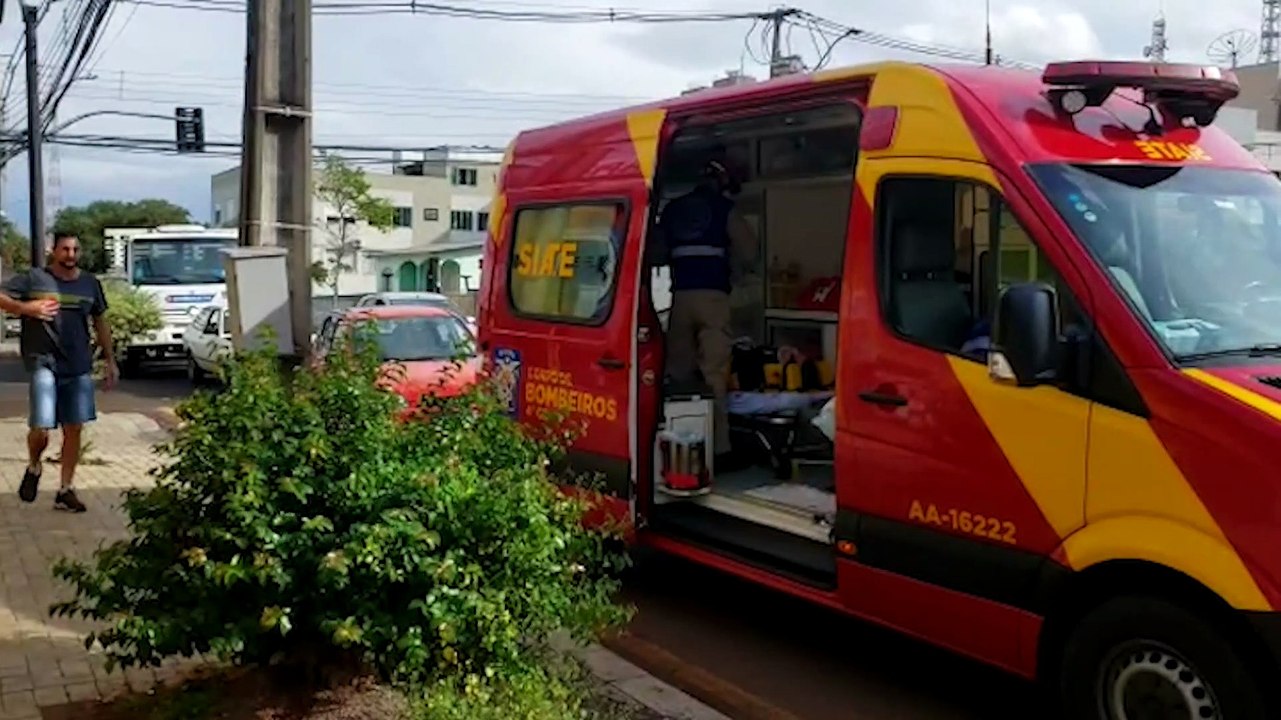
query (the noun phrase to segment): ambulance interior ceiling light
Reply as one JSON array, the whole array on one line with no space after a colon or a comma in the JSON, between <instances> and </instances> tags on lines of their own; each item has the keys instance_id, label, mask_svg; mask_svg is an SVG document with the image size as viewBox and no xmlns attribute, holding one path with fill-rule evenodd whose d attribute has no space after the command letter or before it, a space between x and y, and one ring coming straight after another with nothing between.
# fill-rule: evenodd
<instances>
[{"instance_id":1,"label":"ambulance interior ceiling light","mask_svg":"<svg viewBox=\"0 0 1281 720\"><path fill-rule=\"evenodd\" d=\"M1132 88L1142 92L1144 103L1178 119L1181 124L1211 125L1222 105L1239 96L1240 88L1234 72L1216 67L1191 64L1083 61L1048 64L1041 79L1049 88L1047 95L1056 108L1069 115L1074 115L1089 107L1099 107L1119 88Z\"/></svg>"}]
</instances>

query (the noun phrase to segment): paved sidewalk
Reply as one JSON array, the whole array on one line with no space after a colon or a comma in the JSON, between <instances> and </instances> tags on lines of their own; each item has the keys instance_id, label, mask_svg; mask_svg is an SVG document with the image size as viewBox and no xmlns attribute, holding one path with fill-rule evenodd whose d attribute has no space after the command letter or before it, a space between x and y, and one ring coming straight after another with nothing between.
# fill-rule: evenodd
<instances>
[{"instance_id":1,"label":"paved sidewalk","mask_svg":"<svg viewBox=\"0 0 1281 720\"><path fill-rule=\"evenodd\" d=\"M156 422L140 414L107 414L85 431L88 453L77 472L77 491L89 509L81 515L53 511L52 502L58 483L59 466L46 464L37 501L30 505L19 502L17 490L26 461L25 441L26 429L23 419L0 420L0 718L39 718L38 707L111 696L126 688L142 691L193 662L171 663L159 669L106 673L99 657L86 651L82 640L91 627L83 620L48 616L51 603L70 598L70 588L51 577L52 563L64 555L87 559L98 546L126 536L125 520L119 509L120 494L129 487L149 486L152 480L146 471L158 462L150 447L165 435ZM54 432L46 457L56 456L60 435Z\"/></svg>"},{"instance_id":2,"label":"paved sidewalk","mask_svg":"<svg viewBox=\"0 0 1281 720\"><path fill-rule=\"evenodd\" d=\"M99 654L85 650L82 639L92 628L82 620L48 616L51 603L71 598L70 587L53 579L50 570L54 561L64 555L87 559L98 546L127 536L125 519L119 508L120 494L130 487L149 487L153 481L146 471L160 462L151 447L165 437L165 431L148 416L130 413L107 413L85 431L89 450L77 473L77 490L89 510L80 516L52 510L59 469L57 465L46 465L38 499L30 505L19 502L17 490L25 463L25 421L17 418L0 419L0 720L40 720L40 708L68 702L112 697L127 689L144 693L157 683L202 663L200 659L166 663L158 669L106 673ZM663 718L686 720L727 720L724 716L670 685L660 681L602 647L595 645L577 650L612 693L641 703ZM56 455L60 437L55 431L47 457Z\"/></svg>"}]
</instances>

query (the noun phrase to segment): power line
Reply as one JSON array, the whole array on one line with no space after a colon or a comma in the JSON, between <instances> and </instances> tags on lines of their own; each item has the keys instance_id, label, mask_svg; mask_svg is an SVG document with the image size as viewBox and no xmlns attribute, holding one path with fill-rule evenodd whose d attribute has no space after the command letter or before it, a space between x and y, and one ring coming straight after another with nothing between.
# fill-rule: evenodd
<instances>
[{"instance_id":1,"label":"power line","mask_svg":"<svg viewBox=\"0 0 1281 720\"><path fill-rule=\"evenodd\" d=\"M544 107L478 99L473 101L452 102L448 103L424 101L423 105L438 108L430 110L405 109L406 103L387 103L325 102L317 103L316 111L349 115L466 120L473 122L506 123L534 120L543 121L574 118L595 111L611 110L611 105ZM146 105L219 107L231 109L241 108L241 104L226 96L199 95L190 93L165 94L162 90L124 95L98 94L77 89L70 95L78 100Z\"/></svg>"},{"instance_id":2,"label":"power line","mask_svg":"<svg viewBox=\"0 0 1281 720\"><path fill-rule=\"evenodd\" d=\"M177 153L174 139L115 135L58 133L47 137L46 142L58 144L103 147L128 147ZM388 153L399 152L430 152L448 150L452 152L489 153L502 154L506 146L473 144L434 144L418 146L404 146L352 144L327 144L319 143L314 146L317 150ZM206 140L206 147L215 150L230 150L237 151L243 146L239 140ZM22 136L18 134L7 134L0 137L6 141L21 140Z\"/></svg>"},{"instance_id":3,"label":"power line","mask_svg":"<svg viewBox=\"0 0 1281 720\"><path fill-rule=\"evenodd\" d=\"M312 85L318 90L330 89L341 94L400 96L476 96L519 99L527 98L543 101L556 101L609 100L621 102L635 102L650 99L639 96L587 93L527 91L517 90L484 90L460 86L393 84L383 84L360 82L318 81ZM161 83L169 81L185 88L199 85L224 87L238 93L243 86L243 78L236 76L224 76L193 73L115 68L95 68L96 77L82 80L81 86L107 82L114 88L120 87L124 82L139 79L153 79Z\"/></svg>"},{"instance_id":4,"label":"power line","mask_svg":"<svg viewBox=\"0 0 1281 720\"><path fill-rule=\"evenodd\" d=\"M641 96L587 93L565 93L510 90L486 90L457 86L419 86L404 84L380 84L330 81L315 83L313 87L318 91L333 95L369 96L435 100L444 97L498 99L565 104L577 104L587 102L613 102L618 103L637 102L654 99ZM239 92L243 85L241 78L190 73L164 72L98 68L95 78L83 80L80 87L104 86L103 90L123 90L126 83L162 85L170 85L183 88L203 87Z\"/></svg>"},{"instance_id":5,"label":"power line","mask_svg":"<svg viewBox=\"0 0 1281 720\"><path fill-rule=\"evenodd\" d=\"M8 62L5 67L4 74L3 89L0 89L0 102L7 101L14 82L16 78L17 69L21 66L25 56L25 44L24 39L20 34L16 41L14 50L10 53ZM37 11L37 24L42 22L52 6L53 0L43 0Z\"/></svg>"},{"instance_id":6,"label":"power line","mask_svg":"<svg viewBox=\"0 0 1281 720\"><path fill-rule=\"evenodd\" d=\"M984 51L925 43L897 37L848 25L801 10L796 16L795 21L807 27L832 33L838 36L834 43L845 39L866 44L967 63L984 64L986 59ZM1017 61L1000 61L1001 65L1031 69L1040 69L1039 65Z\"/></svg>"},{"instance_id":7,"label":"power line","mask_svg":"<svg viewBox=\"0 0 1281 720\"><path fill-rule=\"evenodd\" d=\"M75 38L57 80L58 85L51 89L42 106L42 118L43 128L47 130L62 100L80 75L90 55L97 46L101 38L101 32L111 14L114 7L114 0L88 0L91 4L83 10ZM66 69L70 69L70 75L66 74Z\"/></svg>"},{"instance_id":8,"label":"power line","mask_svg":"<svg viewBox=\"0 0 1281 720\"><path fill-rule=\"evenodd\" d=\"M417 0L402 0L398 2L314 2L312 12L316 16L403 15L441 16L516 22L598 23L634 22L643 23L700 22L718 22L757 19L771 14L767 12L643 11L615 9L603 10L495 10L451 4L424 2ZM245 3L233 0L118 0L144 6L210 12L244 13Z\"/></svg>"}]
</instances>

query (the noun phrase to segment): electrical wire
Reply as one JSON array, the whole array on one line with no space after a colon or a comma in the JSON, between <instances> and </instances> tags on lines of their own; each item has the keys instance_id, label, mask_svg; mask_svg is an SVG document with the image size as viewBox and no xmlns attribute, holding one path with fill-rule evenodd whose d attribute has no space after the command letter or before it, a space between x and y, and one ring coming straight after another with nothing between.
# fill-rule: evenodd
<instances>
[{"instance_id":1,"label":"electrical wire","mask_svg":"<svg viewBox=\"0 0 1281 720\"><path fill-rule=\"evenodd\" d=\"M312 111L318 114L337 113L351 115L465 120L479 122L508 122L535 119L564 119L611 110L616 106L611 103L580 103L572 105L542 105L535 103L518 103L504 100L466 99L456 101L434 100L411 102L404 101L362 102L355 99L332 101L319 99L313 104ZM125 105L142 105L218 107L236 110L243 108L243 103L229 95L217 95L160 89L124 94L107 94L77 89L68 95L74 99ZM414 108L415 105L427 106L428 109Z\"/></svg>"},{"instance_id":2,"label":"electrical wire","mask_svg":"<svg viewBox=\"0 0 1281 720\"><path fill-rule=\"evenodd\" d=\"M980 64L985 63L985 56L983 51L920 42L896 37L847 25L801 10L794 17L788 18L789 22L809 23L814 27L840 36L837 41L846 39L876 46L962 62ZM1029 69L1040 69L1040 65L1018 61L1002 61L1003 66Z\"/></svg>"},{"instance_id":3,"label":"electrical wire","mask_svg":"<svg viewBox=\"0 0 1281 720\"><path fill-rule=\"evenodd\" d=\"M394 98L482 97L518 101L526 99L542 102L571 103L591 101L637 102L648 99L640 96L585 93L563 93L509 90L484 90L459 86L435 85L380 84L361 82L318 81L313 83L313 88L318 91L363 98L371 95ZM244 79L240 74L223 76L181 72L108 68L97 68L97 78L83 80L79 85L110 84L111 88L123 88L126 81L143 80L149 83L168 84L184 88L203 87L241 91Z\"/></svg>"},{"instance_id":4,"label":"electrical wire","mask_svg":"<svg viewBox=\"0 0 1281 720\"><path fill-rule=\"evenodd\" d=\"M404 14L518 22L567 23L606 23L627 22L650 23L692 22L720 22L758 18L772 14L767 12L640 11L617 9L595 10L544 10L540 9L520 10L500 10L415 0L402 0L398 2L362 2L320 1L312 3L313 16L343 16ZM244 13L246 4L234 0L117 0L144 6L210 12Z\"/></svg>"},{"instance_id":5,"label":"electrical wire","mask_svg":"<svg viewBox=\"0 0 1281 720\"><path fill-rule=\"evenodd\" d=\"M3 88L0 88L0 102L7 99L17 76L17 70L25 58L25 34L19 34L14 50L10 55L9 60L5 67L4 74ZM44 0L36 12L36 21L37 27L42 23L52 6L54 0Z\"/></svg>"},{"instance_id":6,"label":"electrical wire","mask_svg":"<svg viewBox=\"0 0 1281 720\"><path fill-rule=\"evenodd\" d=\"M42 124L42 132L48 130L62 101L82 72L91 54L96 48L102 37L102 30L106 25L114 7L114 0L96 0L96 4L91 5L85 12L85 31L74 62L71 66L70 74L57 90L55 95L51 96L43 108Z\"/></svg>"},{"instance_id":7,"label":"electrical wire","mask_svg":"<svg viewBox=\"0 0 1281 720\"><path fill-rule=\"evenodd\" d=\"M126 136L58 134L48 137L45 142L54 145L121 152L137 155L159 155L175 157L240 160L242 144L238 141L207 140L203 152L178 152L173 139L166 139ZM352 164L371 165L403 164L415 161L402 157L406 153L422 153L447 152L453 155L476 155L494 157L500 156L506 148L495 145L439 144L412 146L399 146L319 143L313 146L314 153L336 153ZM0 136L4 140L21 140L20 136Z\"/></svg>"},{"instance_id":8,"label":"electrical wire","mask_svg":"<svg viewBox=\"0 0 1281 720\"><path fill-rule=\"evenodd\" d=\"M163 138L82 133L57 133L49 136L45 141L57 144L104 144L108 146L124 146L176 152L175 138ZM370 152L415 152L445 150L503 154L505 146L481 144L443 144L437 143L410 146L400 145L316 143L314 147L323 150L340 150ZM206 148L239 150L242 146L240 139L206 139ZM0 137L7 141L16 140L25 140L25 136L20 134L7 134ZM438 137L449 137L448 133Z\"/></svg>"}]
</instances>

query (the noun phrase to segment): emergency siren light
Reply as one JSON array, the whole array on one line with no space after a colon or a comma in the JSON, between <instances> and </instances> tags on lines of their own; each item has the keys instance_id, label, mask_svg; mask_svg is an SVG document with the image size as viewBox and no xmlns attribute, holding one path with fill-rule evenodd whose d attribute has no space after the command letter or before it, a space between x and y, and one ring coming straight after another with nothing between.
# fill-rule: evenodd
<instances>
[{"instance_id":1,"label":"emergency siren light","mask_svg":"<svg viewBox=\"0 0 1281 720\"><path fill-rule=\"evenodd\" d=\"M1142 91L1143 101L1154 115L1146 131L1150 134L1160 134L1161 127L1155 118L1155 109L1186 124L1190 121L1201 127L1211 125L1223 104L1239 96L1240 88L1235 73L1218 67L1191 64L1083 61L1048 64L1041 80L1052 88L1046 94L1056 108L1069 116L1077 114L1086 108L1100 106L1119 88L1130 88Z\"/></svg>"}]
</instances>

